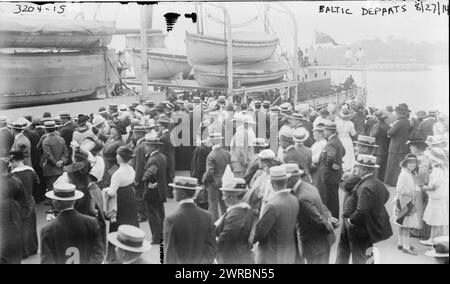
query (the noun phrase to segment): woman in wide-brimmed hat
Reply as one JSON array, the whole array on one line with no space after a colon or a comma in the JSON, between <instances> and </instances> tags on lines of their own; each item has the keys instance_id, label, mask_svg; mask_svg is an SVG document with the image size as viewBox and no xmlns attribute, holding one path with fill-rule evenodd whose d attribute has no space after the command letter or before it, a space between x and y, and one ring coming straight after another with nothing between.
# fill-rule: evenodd
<instances>
[{"instance_id":1,"label":"woman in wide-brimmed hat","mask_svg":"<svg viewBox=\"0 0 450 284\"><path fill-rule=\"evenodd\" d=\"M135 171L128 163L133 156L133 151L129 146L126 145L118 147L117 151L116 157L119 168L112 174L110 186L104 189L103 190L105 197L104 199L107 204L106 216L110 221L110 232L117 231L118 226L125 224L136 226L139 227L137 207L134 191L134 187ZM108 250L108 261L115 261L115 255L113 250Z\"/></svg>"},{"instance_id":2,"label":"woman in wide-brimmed hat","mask_svg":"<svg viewBox=\"0 0 450 284\"><path fill-rule=\"evenodd\" d=\"M344 107L340 110L340 114L336 118L335 123L336 121L337 134L343 145L345 149L345 154L343 158L343 162L342 167L344 171L349 171L353 168L355 161L355 157L352 140L352 136L356 135L355 127L352 121L350 121L351 113L350 109Z\"/></svg>"},{"instance_id":3,"label":"woman in wide-brimmed hat","mask_svg":"<svg viewBox=\"0 0 450 284\"><path fill-rule=\"evenodd\" d=\"M420 223L416 207L417 194L420 190L413 177L419 163L417 157L413 154L407 154L404 159L400 163L401 170L396 187L396 196L394 200L394 207L393 222L399 225L398 244L398 249L399 249L408 254L417 255L417 253L410 243L410 235L411 229L416 229L420 227Z\"/></svg>"},{"instance_id":4,"label":"woman in wide-brimmed hat","mask_svg":"<svg viewBox=\"0 0 450 284\"><path fill-rule=\"evenodd\" d=\"M430 161L432 169L431 173L430 173L428 185L423 186L422 189L427 192L428 198L428 203L426 206L423 219L427 224L431 226L431 232L430 239L425 241L421 241L422 244L427 245L432 245L432 241L435 237L446 234L448 235L448 232L444 232L447 227L448 231L449 219L449 181L448 160L443 150L436 147L432 147L424 153Z\"/></svg>"},{"instance_id":5,"label":"woman in wide-brimmed hat","mask_svg":"<svg viewBox=\"0 0 450 284\"><path fill-rule=\"evenodd\" d=\"M109 186L109 182L112 172L109 172L112 168L112 171L117 167L116 152L119 147L125 145L122 135L125 134L125 130L119 123L113 122L110 125L110 135L104 146L103 150L103 154L105 163L105 174L104 181L106 186Z\"/></svg>"}]
</instances>

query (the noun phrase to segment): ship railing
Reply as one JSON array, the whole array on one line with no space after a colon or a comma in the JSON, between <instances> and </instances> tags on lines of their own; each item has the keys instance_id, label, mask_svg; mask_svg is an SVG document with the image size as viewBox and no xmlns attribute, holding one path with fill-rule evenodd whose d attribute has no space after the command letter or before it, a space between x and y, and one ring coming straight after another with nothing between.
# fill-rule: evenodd
<instances>
[{"instance_id":1,"label":"ship railing","mask_svg":"<svg viewBox=\"0 0 450 284\"><path fill-rule=\"evenodd\" d=\"M357 99L363 102L365 106L367 93L365 88L359 87L354 88L347 91L343 91L332 95L316 98L308 100L302 101L302 103L307 104L312 108L316 109L320 109L327 106L328 104L332 103L339 106L348 100L352 100Z\"/></svg>"}]
</instances>

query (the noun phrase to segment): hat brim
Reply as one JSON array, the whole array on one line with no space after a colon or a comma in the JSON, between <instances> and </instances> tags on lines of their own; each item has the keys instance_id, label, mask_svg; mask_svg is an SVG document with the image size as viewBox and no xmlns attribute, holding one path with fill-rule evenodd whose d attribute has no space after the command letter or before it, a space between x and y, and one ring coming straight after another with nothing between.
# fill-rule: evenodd
<instances>
[{"instance_id":1,"label":"hat brim","mask_svg":"<svg viewBox=\"0 0 450 284\"><path fill-rule=\"evenodd\" d=\"M75 190L75 192L74 196L70 197L59 197L54 194L54 191L50 191L46 193L45 194L46 197L53 200L66 201L74 201L80 199L84 197L84 193L78 190Z\"/></svg>"},{"instance_id":2,"label":"hat brim","mask_svg":"<svg viewBox=\"0 0 450 284\"><path fill-rule=\"evenodd\" d=\"M364 164L357 162L354 163L358 166L369 168L378 168L381 167L377 164L372 165Z\"/></svg>"},{"instance_id":3,"label":"hat brim","mask_svg":"<svg viewBox=\"0 0 450 284\"><path fill-rule=\"evenodd\" d=\"M290 173L286 174L286 176L274 177L270 176L270 180L276 181L279 180L286 180L292 176L292 174L288 174Z\"/></svg>"},{"instance_id":4,"label":"hat brim","mask_svg":"<svg viewBox=\"0 0 450 284\"><path fill-rule=\"evenodd\" d=\"M365 146L370 147L378 148L378 145L375 144L371 145L373 144L369 144L357 141L353 141L354 144L357 144Z\"/></svg>"},{"instance_id":5,"label":"hat brim","mask_svg":"<svg viewBox=\"0 0 450 284\"><path fill-rule=\"evenodd\" d=\"M247 190L245 189L238 189L224 188L220 188L220 191L224 192L222 193L234 194L236 195L247 192Z\"/></svg>"},{"instance_id":6,"label":"hat brim","mask_svg":"<svg viewBox=\"0 0 450 284\"><path fill-rule=\"evenodd\" d=\"M134 247L128 246L120 242L117 237L118 233L119 232L115 232L108 234L108 236L107 237L109 242L115 246L121 249L132 252L141 253L148 251L151 249L151 245L148 241L144 240L143 239L143 243L141 247Z\"/></svg>"},{"instance_id":7,"label":"hat brim","mask_svg":"<svg viewBox=\"0 0 450 284\"><path fill-rule=\"evenodd\" d=\"M196 191L202 189L202 187L201 186L189 187L185 186L177 185L173 183L169 183L168 186L175 188L173 189L181 188L179 189L184 189Z\"/></svg>"},{"instance_id":8,"label":"hat brim","mask_svg":"<svg viewBox=\"0 0 450 284\"><path fill-rule=\"evenodd\" d=\"M303 138L299 139L294 137L293 140L294 138L294 142L300 142L300 143L304 142L309 139L310 135L308 131L307 133Z\"/></svg>"},{"instance_id":9,"label":"hat brim","mask_svg":"<svg viewBox=\"0 0 450 284\"><path fill-rule=\"evenodd\" d=\"M426 151L424 153L425 156L431 160L432 160L437 163L440 164L445 164L446 162L447 161L438 158Z\"/></svg>"},{"instance_id":10,"label":"hat brim","mask_svg":"<svg viewBox=\"0 0 450 284\"><path fill-rule=\"evenodd\" d=\"M268 147L269 145L269 143L266 143L262 144L252 144L252 147Z\"/></svg>"}]
</instances>

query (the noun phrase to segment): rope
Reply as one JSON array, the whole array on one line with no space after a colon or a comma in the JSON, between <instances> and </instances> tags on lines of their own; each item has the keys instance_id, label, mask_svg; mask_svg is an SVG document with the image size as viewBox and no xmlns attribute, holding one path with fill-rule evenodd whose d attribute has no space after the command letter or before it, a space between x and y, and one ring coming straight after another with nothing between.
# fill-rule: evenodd
<instances>
[{"instance_id":1,"label":"rope","mask_svg":"<svg viewBox=\"0 0 450 284\"><path fill-rule=\"evenodd\" d=\"M246 22L238 24L234 24L230 26L233 28L242 28L248 26L254 22L258 19L258 16L255 16L255 17ZM212 20L218 24L223 25L225 25L224 21L222 21L219 19L218 19L210 14L207 14L208 17Z\"/></svg>"}]
</instances>

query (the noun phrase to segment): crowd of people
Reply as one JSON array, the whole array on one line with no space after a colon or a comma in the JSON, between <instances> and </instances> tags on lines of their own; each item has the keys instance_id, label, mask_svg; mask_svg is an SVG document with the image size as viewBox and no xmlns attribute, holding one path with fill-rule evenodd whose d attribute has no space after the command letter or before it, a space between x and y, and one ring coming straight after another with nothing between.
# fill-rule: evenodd
<instances>
[{"instance_id":1,"label":"crowd of people","mask_svg":"<svg viewBox=\"0 0 450 284\"><path fill-rule=\"evenodd\" d=\"M418 255L410 240L411 236L420 238L422 245L433 246L435 237L448 235L448 117L435 111L419 111L413 115L406 104L384 109L366 108L359 100L350 100L338 105L330 104L320 109L314 109L305 104L293 105L288 102L273 106L271 101L250 100L245 103L230 102L223 96L204 98L183 96L156 104L152 101L127 105L110 105L91 115L61 112L57 118L46 112L42 118L25 116L13 121L0 116L0 229L0 263L17 263L38 252L38 235L36 221L36 203L44 203L48 208L46 215L47 224L40 231L40 263L145 263L141 255L153 245L162 245L164 263L255 263L260 264L331 263L366 263L370 257L368 253L375 243L388 239L393 235L391 224L398 226L398 248L404 253ZM390 197L388 187L395 187L394 212L390 215L385 207ZM173 198L179 205L173 213L166 215L164 203ZM148 221L152 241L147 241L139 223ZM330 248L338 240L338 252L335 260L330 259ZM175 176L176 170L189 169L190 176ZM339 200L339 189L346 194L342 205ZM338 227L341 235L335 238Z\"/></svg>"}]
</instances>

